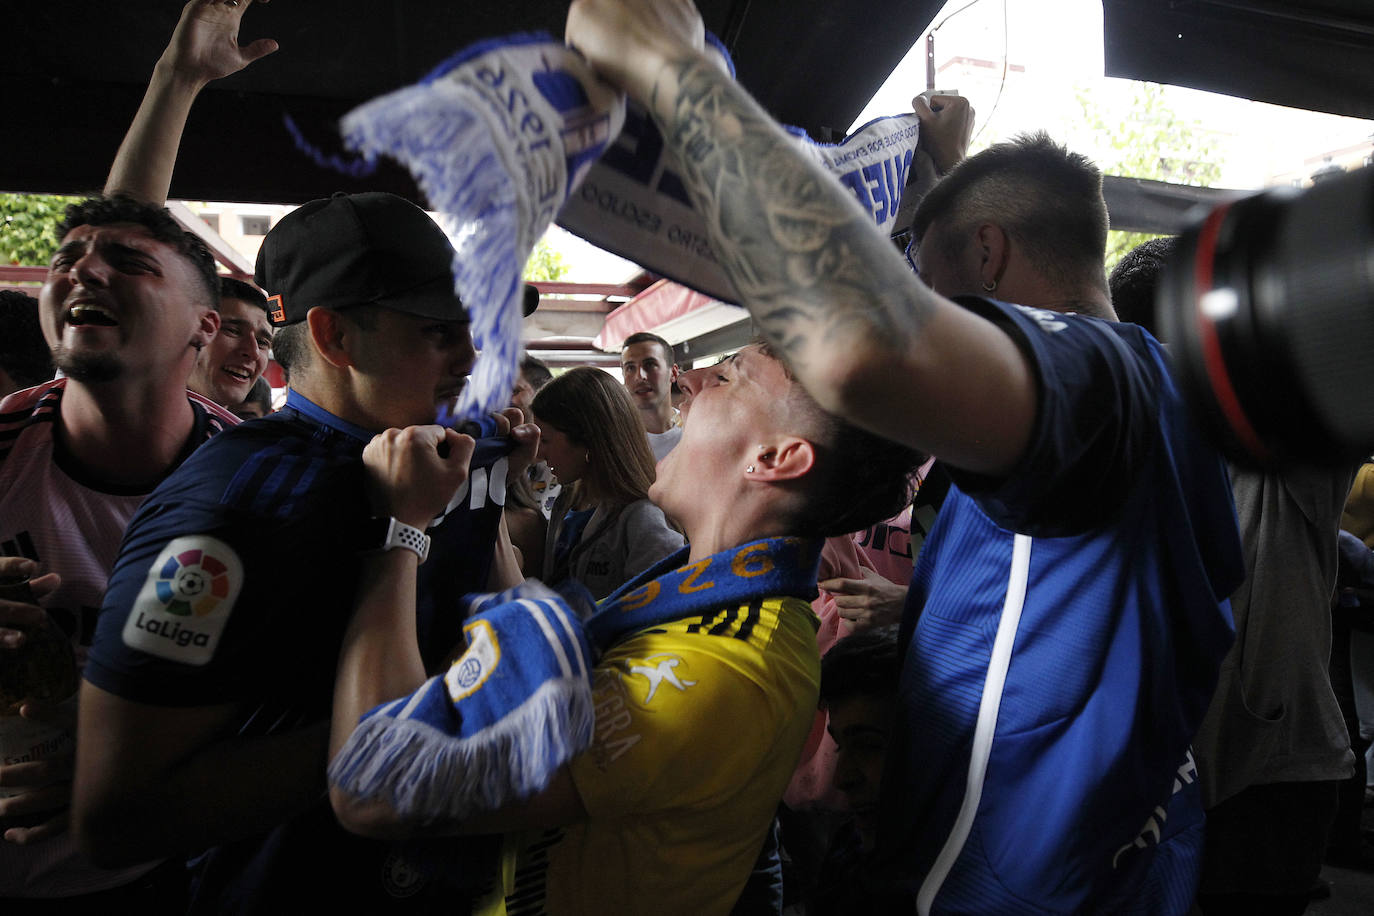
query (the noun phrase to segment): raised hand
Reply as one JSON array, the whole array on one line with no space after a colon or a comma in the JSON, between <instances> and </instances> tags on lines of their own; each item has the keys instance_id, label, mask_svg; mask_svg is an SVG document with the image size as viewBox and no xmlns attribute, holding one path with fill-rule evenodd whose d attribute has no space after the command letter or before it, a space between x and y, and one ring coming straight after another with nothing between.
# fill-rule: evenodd
<instances>
[{"instance_id":1,"label":"raised hand","mask_svg":"<svg viewBox=\"0 0 1374 916\"><path fill-rule=\"evenodd\" d=\"M702 51L704 44L704 25L692 0L656 0L652 3L641 0L574 0L569 11L565 35L567 43L582 53L601 77L641 100L645 99L664 64L686 53Z\"/></svg>"},{"instance_id":2,"label":"raised hand","mask_svg":"<svg viewBox=\"0 0 1374 916\"><path fill-rule=\"evenodd\" d=\"M933 95L928 99L922 94L912 99L913 109L921 123L919 145L928 152L938 172L943 175L966 156L975 120L975 113L966 97L955 95Z\"/></svg>"},{"instance_id":3,"label":"raised hand","mask_svg":"<svg viewBox=\"0 0 1374 916\"><path fill-rule=\"evenodd\" d=\"M252 0L192 0L184 7L182 15L159 64L170 68L179 79L187 80L198 88L211 81L225 77L241 70L254 61L277 50L278 43L271 39L259 39L244 47L238 44L239 25Z\"/></svg>"},{"instance_id":4,"label":"raised hand","mask_svg":"<svg viewBox=\"0 0 1374 916\"><path fill-rule=\"evenodd\" d=\"M167 200L181 138L193 101L205 84L236 72L279 48L272 39L260 39L243 48L238 43L239 24L251 0L191 0L186 6L166 49L156 65L145 96L115 159L105 186L105 194L120 194L161 205Z\"/></svg>"}]
</instances>

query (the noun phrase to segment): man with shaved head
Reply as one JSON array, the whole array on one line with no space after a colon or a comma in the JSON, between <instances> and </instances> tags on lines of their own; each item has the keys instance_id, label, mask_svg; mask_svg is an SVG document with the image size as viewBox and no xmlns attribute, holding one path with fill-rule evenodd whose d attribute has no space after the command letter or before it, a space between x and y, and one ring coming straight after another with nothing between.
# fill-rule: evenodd
<instances>
[{"instance_id":1,"label":"man with shaved head","mask_svg":"<svg viewBox=\"0 0 1374 916\"><path fill-rule=\"evenodd\" d=\"M1161 347L1136 327L1113 323L1103 268L1106 222L1100 174L1090 162L1039 136L1002 144L955 167L920 203L916 216L922 285L841 185L799 152L793 140L706 55L702 21L684 0L574 0L566 35L600 75L645 105L682 167L682 181L739 300L818 405L882 436L938 455L954 482L918 561L908 599L898 702L880 806L876 852L915 912L1142 912L1182 915L1192 907L1200 865L1201 799L1188 745L1205 711L1233 633L1227 600L1244 571L1225 467L1192 424Z\"/></svg>"}]
</instances>

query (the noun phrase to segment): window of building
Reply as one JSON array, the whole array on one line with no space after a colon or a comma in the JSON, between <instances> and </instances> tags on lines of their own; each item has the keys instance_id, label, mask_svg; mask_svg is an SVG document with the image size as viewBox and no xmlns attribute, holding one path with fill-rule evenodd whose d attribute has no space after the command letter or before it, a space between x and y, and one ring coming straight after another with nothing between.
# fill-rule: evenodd
<instances>
[{"instance_id":1,"label":"window of building","mask_svg":"<svg viewBox=\"0 0 1374 916\"><path fill-rule=\"evenodd\" d=\"M212 230L218 234L220 225L220 215L216 213L201 212L200 217L205 224Z\"/></svg>"},{"instance_id":2,"label":"window of building","mask_svg":"<svg viewBox=\"0 0 1374 916\"><path fill-rule=\"evenodd\" d=\"M264 236L268 233L270 226L270 218L264 215L260 216L254 215L245 215L240 217L242 234L248 236Z\"/></svg>"}]
</instances>

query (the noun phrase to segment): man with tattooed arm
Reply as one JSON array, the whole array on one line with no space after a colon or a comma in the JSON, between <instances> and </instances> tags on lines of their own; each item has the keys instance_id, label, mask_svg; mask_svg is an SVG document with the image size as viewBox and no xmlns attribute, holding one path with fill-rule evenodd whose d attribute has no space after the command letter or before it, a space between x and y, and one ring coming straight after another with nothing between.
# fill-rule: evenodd
<instances>
[{"instance_id":1,"label":"man with tattooed arm","mask_svg":"<svg viewBox=\"0 0 1374 916\"><path fill-rule=\"evenodd\" d=\"M646 105L682 161L688 193L710 227L712 247L772 347L823 409L943 459L955 481L914 573L902 643L905 658L879 831L879 856L919 912L1188 911L1196 886L1202 813L1188 743L1205 709L1232 632L1227 601L1243 572L1223 464L1191 426L1159 345L1135 327L1113 323L1102 270L1106 223L1097 169L1042 137L1026 138L968 159L934 188L916 217L923 285L842 188L798 153L779 126L702 53L702 22L689 0L576 0L566 35L603 76Z\"/></svg>"}]
</instances>

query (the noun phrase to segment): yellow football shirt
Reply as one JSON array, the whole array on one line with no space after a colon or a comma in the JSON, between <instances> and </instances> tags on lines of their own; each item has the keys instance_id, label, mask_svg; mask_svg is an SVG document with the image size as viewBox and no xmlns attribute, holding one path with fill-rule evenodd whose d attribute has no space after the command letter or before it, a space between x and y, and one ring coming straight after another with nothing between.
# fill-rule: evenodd
<instances>
[{"instance_id":1,"label":"yellow football shirt","mask_svg":"<svg viewBox=\"0 0 1374 916\"><path fill-rule=\"evenodd\" d=\"M642 630L608 651L592 673L597 725L592 746L571 762L572 776L588 813L588 820L560 829L506 836L501 889L476 909L481 914L679 913L695 915L730 912L752 868L811 725L817 703L819 663L815 640L816 620L807 601L776 597Z\"/></svg>"}]
</instances>

